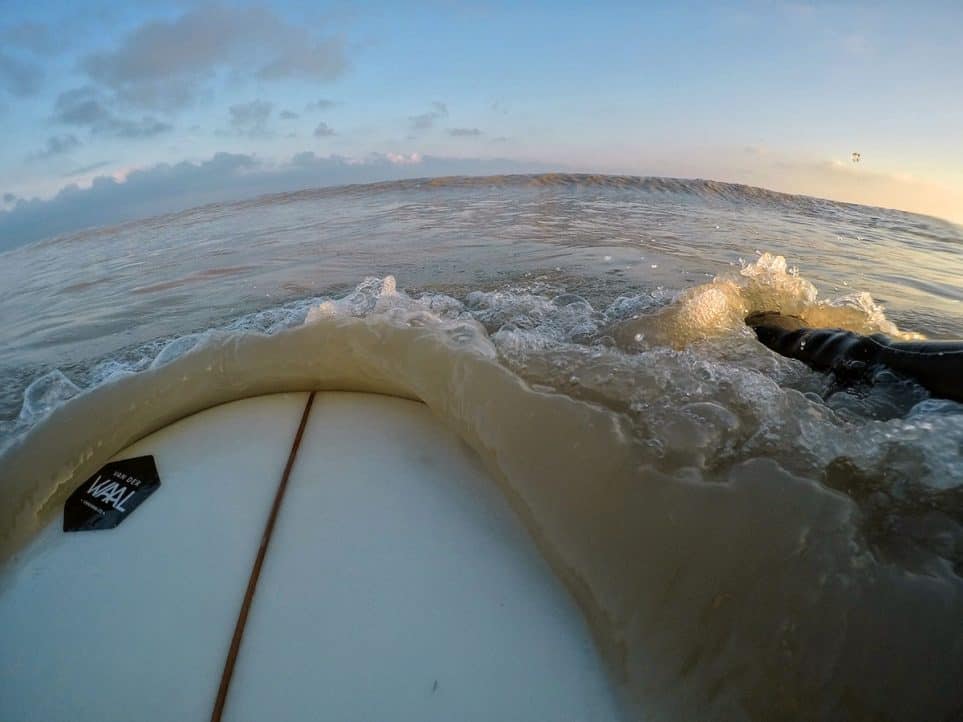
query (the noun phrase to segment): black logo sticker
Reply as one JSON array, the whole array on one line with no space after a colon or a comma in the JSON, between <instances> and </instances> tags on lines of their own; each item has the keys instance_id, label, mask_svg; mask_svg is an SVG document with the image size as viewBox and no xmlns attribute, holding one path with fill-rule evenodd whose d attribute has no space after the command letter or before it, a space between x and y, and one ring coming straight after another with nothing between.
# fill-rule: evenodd
<instances>
[{"instance_id":1,"label":"black logo sticker","mask_svg":"<svg viewBox=\"0 0 963 722\"><path fill-rule=\"evenodd\" d=\"M72 493L65 503L63 528L65 532L115 528L161 485L153 456L142 456L108 463Z\"/></svg>"}]
</instances>

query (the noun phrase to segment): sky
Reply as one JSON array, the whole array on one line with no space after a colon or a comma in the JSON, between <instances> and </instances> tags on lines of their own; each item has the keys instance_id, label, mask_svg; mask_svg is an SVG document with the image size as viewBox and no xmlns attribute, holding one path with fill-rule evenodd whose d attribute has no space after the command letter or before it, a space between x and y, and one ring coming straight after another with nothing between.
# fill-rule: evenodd
<instances>
[{"instance_id":1,"label":"sky","mask_svg":"<svg viewBox=\"0 0 963 722\"><path fill-rule=\"evenodd\" d=\"M314 186L432 175L556 170L705 178L914 211L963 223L963 1L926 0L916 3L849 0L706 2L497 2L493 1L212 3L183 0L128 2L0 1L0 248L91 225L100 225L216 201Z\"/></svg>"}]
</instances>

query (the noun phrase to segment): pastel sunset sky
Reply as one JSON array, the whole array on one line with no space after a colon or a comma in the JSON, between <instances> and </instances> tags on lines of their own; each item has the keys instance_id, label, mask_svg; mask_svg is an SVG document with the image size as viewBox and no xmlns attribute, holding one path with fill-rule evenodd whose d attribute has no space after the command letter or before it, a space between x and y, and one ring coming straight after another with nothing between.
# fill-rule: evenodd
<instances>
[{"instance_id":1,"label":"pastel sunset sky","mask_svg":"<svg viewBox=\"0 0 963 722\"><path fill-rule=\"evenodd\" d=\"M222 4L183 2L8 2L0 16L0 108L5 140L0 146L0 231L29 237L125 219L110 208L130 204L136 186L137 212L144 216L212 201L303 187L426 175L556 170L706 178L919 212L963 222L963 2L951 1L900 2L747 0L731 3L422 1L418 2ZM60 221L48 227L37 220L54 216Z\"/></svg>"}]
</instances>

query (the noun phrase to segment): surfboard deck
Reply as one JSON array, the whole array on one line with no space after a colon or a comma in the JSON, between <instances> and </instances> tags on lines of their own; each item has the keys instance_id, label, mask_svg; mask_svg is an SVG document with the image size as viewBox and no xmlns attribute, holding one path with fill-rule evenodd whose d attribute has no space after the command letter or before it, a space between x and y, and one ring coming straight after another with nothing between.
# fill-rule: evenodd
<instances>
[{"instance_id":1,"label":"surfboard deck","mask_svg":"<svg viewBox=\"0 0 963 722\"><path fill-rule=\"evenodd\" d=\"M224 720L305 719L358 720L611 720L620 718L616 697L579 610L545 563L474 454L419 403L371 394L324 392L315 395L254 594L224 708ZM241 602L275 492L308 398L307 392L246 399L204 411L152 434L115 457L153 456L162 485L115 529L65 533L58 518L0 571L0 720L209 720Z\"/></svg>"}]
</instances>

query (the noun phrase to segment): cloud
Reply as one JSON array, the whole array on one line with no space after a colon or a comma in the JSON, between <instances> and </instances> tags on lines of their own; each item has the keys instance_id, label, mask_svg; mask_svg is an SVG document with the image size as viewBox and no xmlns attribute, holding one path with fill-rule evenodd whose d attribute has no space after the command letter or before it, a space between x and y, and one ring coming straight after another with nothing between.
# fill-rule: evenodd
<instances>
[{"instance_id":1,"label":"cloud","mask_svg":"<svg viewBox=\"0 0 963 722\"><path fill-rule=\"evenodd\" d=\"M113 124L111 132L119 137L132 139L147 138L166 132L172 129L172 125L168 124L150 116L143 116L138 120L120 119L116 119Z\"/></svg>"},{"instance_id":2,"label":"cloud","mask_svg":"<svg viewBox=\"0 0 963 722\"><path fill-rule=\"evenodd\" d=\"M59 50L59 45L51 34L48 26L35 22L25 21L4 30L0 37L5 45L22 49L39 56L51 54Z\"/></svg>"},{"instance_id":3,"label":"cloud","mask_svg":"<svg viewBox=\"0 0 963 722\"><path fill-rule=\"evenodd\" d=\"M261 100L255 100L247 103L233 105L229 107L231 125L237 133L253 137L266 137L270 134L267 128L267 123L273 110L273 103Z\"/></svg>"},{"instance_id":4,"label":"cloud","mask_svg":"<svg viewBox=\"0 0 963 722\"><path fill-rule=\"evenodd\" d=\"M67 178L74 177L86 174L109 165L111 161L102 161L77 168L69 172L63 174L62 177Z\"/></svg>"},{"instance_id":5,"label":"cloud","mask_svg":"<svg viewBox=\"0 0 963 722\"><path fill-rule=\"evenodd\" d=\"M44 148L27 156L27 160L42 160L67 153L81 146L81 142L74 134L64 134L66 135L53 136L48 138Z\"/></svg>"},{"instance_id":6,"label":"cloud","mask_svg":"<svg viewBox=\"0 0 963 722\"><path fill-rule=\"evenodd\" d=\"M257 71L256 76L262 80L273 80L294 77L301 77L316 80L334 80L347 68L344 49L344 42L338 37L323 41L312 42L306 40L295 43L289 47L273 61L267 64Z\"/></svg>"},{"instance_id":7,"label":"cloud","mask_svg":"<svg viewBox=\"0 0 963 722\"><path fill-rule=\"evenodd\" d=\"M402 154L390 153L390 152L385 155L386 160L393 165L416 165L423 162L423 156L418 153Z\"/></svg>"},{"instance_id":8,"label":"cloud","mask_svg":"<svg viewBox=\"0 0 963 722\"><path fill-rule=\"evenodd\" d=\"M330 81L341 75L348 66L343 40L337 37L318 38L304 27L287 23L268 9L256 7L234 7L215 3L194 8L175 19L150 21L132 31L114 51L89 54L80 64L91 80L109 89L121 100L142 108L172 110L191 104L205 84L219 71L229 71L267 81L289 78L301 78L317 81Z\"/></svg>"},{"instance_id":9,"label":"cloud","mask_svg":"<svg viewBox=\"0 0 963 722\"><path fill-rule=\"evenodd\" d=\"M321 99L308 103L305 108L306 111L322 111L334 108L337 104L336 102L322 97Z\"/></svg>"},{"instance_id":10,"label":"cloud","mask_svg":"<svg viewBox=\"0 0 963 722\"><path fill-rule=\"evenodd\" d=\"M68 90L61 93L56 100L53 119L57 121L66 124L92 127L108 120L112 116L104 105L100 95L95 89L89 86Z\"/></svg>"},{"instance_id":11,"label":"cloud","mask_svg":"<svg viewBox=\"0 0 963 722\"><path fill-rule=\"evenodd\" d=\"M137 119L121 118L107 107L105 99L95 88L85 86L63 92L57 97L52 119L63 124L87 128L94 134L132 139L151 137L172 129L171 125L152 116L144 115Z\"/></svg>"},{"instance_id":12,"label":"cloud","mask_svg":"<svg viewBox=\"0 0 963 722\"><path fill-rule=\"evenodd\" d=\"M3 201L6 203L11 204L18 200L18 197L12 193L7 192L3 194Z\"/></svg>"},{"instance_id":13,"label":"cloud","mask_svg":"<svg viewBox=\"0 0 963 722\"><path fill-rule=\"evenodd\" d=\"M0 212L0 251L35 240L87 227L109 224L171 212L208 203L237 200L263 194L327 186L434 176L515 173L548 170L545 166L500 159L460 159L425 156L415 153L372 154L358 158L323 157L306 151L281 164L268 163L249 155L220 153L201 163L162 164L129 172L122 181L108 175L96 177L86 189L71 183L49 200L12 198L13 208Z\"/></svg>"},{"instance_id":14,"label":"cloud","mask_svg":"<svg viewBox=\"0 0 963 722\"><path fill-rule=\"evenodd\" d=\"M22 60L0 50L0 89L6 90L10 94L16 97L25 97L35 94L39 89L43 76L41 69L33 63Z\"/></svg>"},{"instance_id":15,"label":"cloud","mask_svg":"<svg viewBox=\"0 0 963 722\"><path fill-rule=\"evenodd\" d=\"M438 102L433 102L431 111L418 115L409 117L412 130L427 130L432 128L436 120L447 116L448 112L447 107L444 103Z\"/></svg>"},{"instance_id":16,"label":"cloud","mask_svg":"<svg viewBox=\"0 0 963 722\"><path fill-rule=\"evenodd\" d=\"M335 131L331 128L324 122L320 122L315 129L313 133L315 137L325 137L335 135Z\"/></svg>"},{"instance_id":17,"label":"cloud","mask_svg":"<svg viewBox=\"0 0 963 722\"><path fill-rule=\"evenodd\" d=\"M285 109L285 110L281 111L280 116L281 119L286 120L296 119L300 117L299 114L293 111Z\"/></svg>"},{"instance_id":18,"label":"cloud","mask_svg":"<svg viewBox=\"0 0 963 722\"><path fill-rule=\"evenodd\" d=\"M477 128L452 128L448 130L448 134L455 137L476 137L483 135L482 131Z\"/></svg>"}]
</instances>

